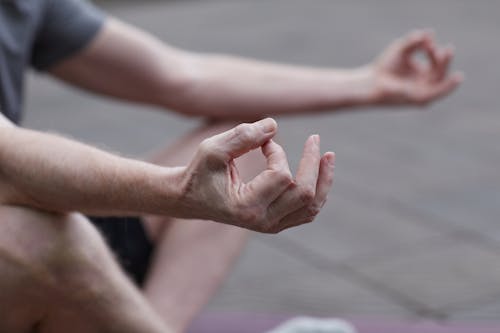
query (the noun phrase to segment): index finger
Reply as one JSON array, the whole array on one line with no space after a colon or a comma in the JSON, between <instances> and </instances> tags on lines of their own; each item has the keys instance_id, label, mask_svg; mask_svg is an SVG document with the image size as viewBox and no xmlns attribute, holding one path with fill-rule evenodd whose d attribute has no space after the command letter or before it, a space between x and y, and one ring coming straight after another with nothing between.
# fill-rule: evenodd
<instances>
[{"instance_id":1,"label":"index finger","mask_svg":"<svg viewBox=\"0 0 500 333\"><path fill-rule=\"evenodd\" d=\"M425 46L426 43L433 40L433 32L425 30L420 30L418 31L414 31L401 39L400 43L400 47L403 55L407 57L412 55L416 51L421 48Z\"/></svg>"},{"instance_id":2,"label":"index finger","mask_svg":"<svg viewBox=\"0 0 500 333\"><path fill-rule=\"evenodd\" d=\"M204 149L215 157L219 161L223 164L261 146L271 139L276 133L277 129L277 125L274 119L270 118L266 118L257 122L251 123L243 123L227 131L204 140Z\"/></svg>"}]
</instances>

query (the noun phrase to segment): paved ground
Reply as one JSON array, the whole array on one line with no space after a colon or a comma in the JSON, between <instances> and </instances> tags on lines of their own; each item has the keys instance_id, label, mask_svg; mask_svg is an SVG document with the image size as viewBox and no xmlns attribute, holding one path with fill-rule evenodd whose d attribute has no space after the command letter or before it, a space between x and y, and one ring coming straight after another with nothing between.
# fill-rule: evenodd
<instances>
[{"instance_id":1,"label":"paved ground","mask_svg":"<svg viewBox=\"0 0 500 333\"><path fill-rule=\"evenodd\" d=\"M107 5L114 14L145 28L176 45L202 51L229 52L271 60L317 65L354 66L369 61L388 41L414 27L435 27L443 41L451 41L458 47L456 66L466 71L467 81L458 93L426 111L381 109L358 112L280 119L281 132L293 163L297 162L302 142L310 132L321 133L324 147L333 148L338 154L337 180L331 200L316 223L278 236L256 236L224 287L206 312L251 312L385 318L442 319L451 321L500 320L500 178L497 173L500 162L500 114L498 98L500 45L498 41L500 1L405 1L387 0L375 1L281 0L255 1L198 1L148 2L141 5ZM26 124L35 128L56 130L127 154L140 155L196 126L196 121L87 96L42 78L30 78Z\"/></svg>"}]
</instances>

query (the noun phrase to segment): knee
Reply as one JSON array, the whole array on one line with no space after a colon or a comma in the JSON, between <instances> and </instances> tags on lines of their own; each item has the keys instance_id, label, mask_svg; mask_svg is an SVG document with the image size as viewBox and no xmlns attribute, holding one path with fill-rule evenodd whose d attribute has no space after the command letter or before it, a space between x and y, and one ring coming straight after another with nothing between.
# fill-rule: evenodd
<instances>
[{"instance_id":1,"label":"knee","mask_svg":"<svg viewBox=\"0 0 500 333\"><path fill-rule=\"evenodd\" d=\"M101 255L105 250L105 246L99 234L85 218L78 214L53 214L25 208L0 206L0 270L11 272L11 277L17 277L18 282L22 282L24 288L27 284L30 288L35 286L53 294L62 291L67 287L75 287L74 284L82 283L85 277L84 267L97 269Z\"/></svg>"},{"instance_id":2,"label":"knee","mask_svg":"<svg viewBox=\"0 0 500 333\"><path fill-rule=\"evenodd\" d=\"M101 252L104 246L98 234L88 222L83 217L76 214L68 215L57 215L19 207L0 206L0 273L0 313L4 314L0 319L0 331L27 331L33 325L42 320L60 300L68 300L68 295L75 295L69 291L76 285L80 293L95 294L84 272L83 266L96 267L99 263L97 254Z\"/></svg>"}]
</instances>

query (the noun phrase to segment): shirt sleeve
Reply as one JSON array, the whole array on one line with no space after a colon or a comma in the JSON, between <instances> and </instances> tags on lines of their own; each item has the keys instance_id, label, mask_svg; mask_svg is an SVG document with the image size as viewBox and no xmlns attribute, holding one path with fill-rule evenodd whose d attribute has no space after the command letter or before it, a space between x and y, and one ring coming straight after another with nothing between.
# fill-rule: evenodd
<instances>
[{"instance_id":1,"label":"shirt sleeve","mask_svg":"<svg viewBox=\"0 0 500 333\"><path fill-rule=\"evenodd\" d=\"M90 3L84 0L47 0L46 7L37 32L34 43L31 60L32 66L38 70L44 70L49 68L62 60L75 54L86 46L98 32L102 26L106 15L100 10Z\"/></svg>"}]
</instances>

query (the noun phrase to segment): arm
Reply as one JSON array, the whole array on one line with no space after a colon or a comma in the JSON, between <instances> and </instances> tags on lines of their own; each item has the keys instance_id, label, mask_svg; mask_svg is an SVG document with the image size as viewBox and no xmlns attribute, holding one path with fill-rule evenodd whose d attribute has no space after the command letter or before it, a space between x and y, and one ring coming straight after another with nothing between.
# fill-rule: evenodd
<instances>
[{"instance_id":1,"label":"arm","mask_svg":"<svg viewBox=\"0 0 500 333\"><path fill-rule=\"evenodd\" d=\"M23 129L9 125L4 117L0 115L0 204L32 206L40 209L61 212L78 211L91 214L146 214L167 215L175 217L208 219L263 232L277 232L290 227L312 221L324 203L333 180L333 153L326 153L321 158L319 148L319 137L313 135L306 143L304 154L296 178L292 178L283 149L270 139L276 134L277 124L270 118L251 124L242 124L228 131L204 140L189 166L176 168L165 168L116 156L62 137ZM239 177L233 160L251 150L260 147L268 162L268 168L248 183L244 183Z\"/></svg>"},{"instance_id":2,"label":"arm","mask_svg":"<svg viewBox=\"0 0 500 333\"><path fill-rule=\"evenodd\" d=\"M167 45L150 35L110 18L102 30L89 47L78 55L52 68L51 72L63 80L95 92L123 99L166 107L188 115L233 118L255 118L270 114L283 114L376 104L425 104L452 91L462 81L458 74L450 76L446 73L454 52L448 48L439 49L428 32L416 32L395 42L373 64L350 70L340 70L280 65L227 56L196 54L176 49ZM426 52L431 63L429 67L412 61L414 54L419 51Z\"/></svg>"},{"instance_id":3,"label":"arm","mask_svg":"<svg viewBox=\"0 0 500 333\"><path fill-rule=\"evenodd\" d=\"M89 146L58 136L15 127L4 117L0 114L0 157L0 203L30 206L46 210L61 212L79 211L91 214L136 214L146 212L162 214L174 211L175 200L179 197L178 188L180 169L161 167L113 155Z\"/></svg>"}]
</instances>

